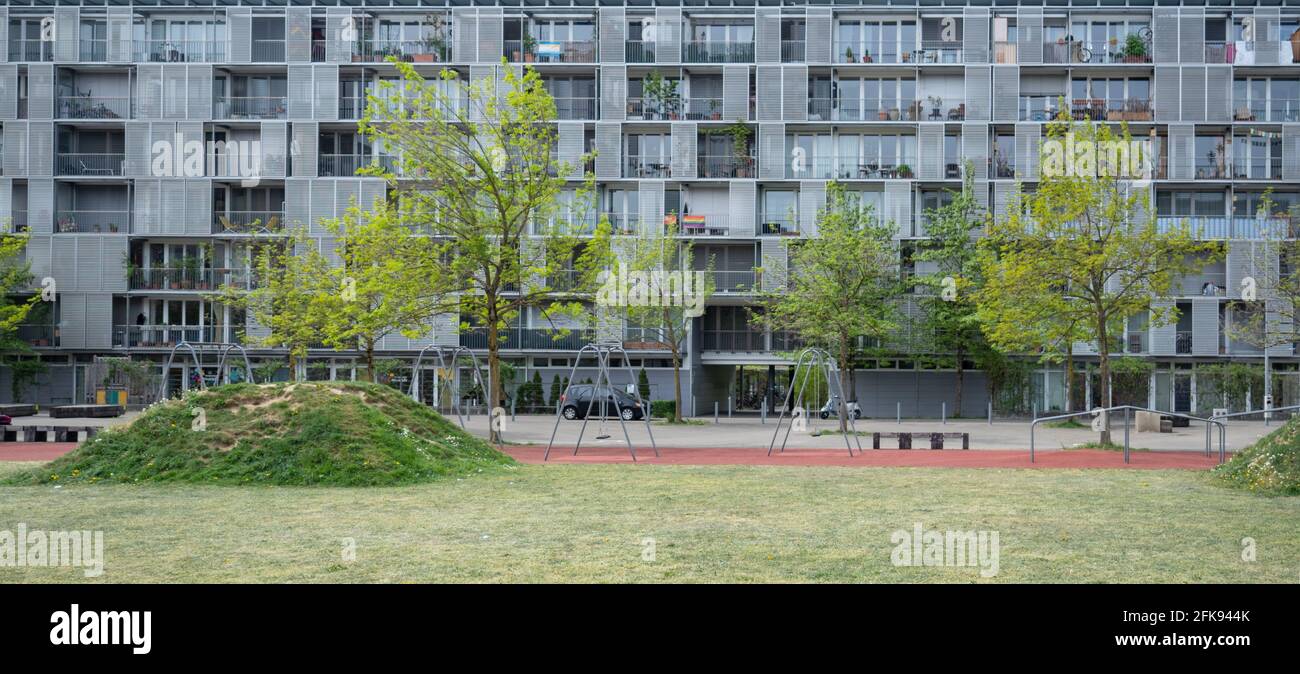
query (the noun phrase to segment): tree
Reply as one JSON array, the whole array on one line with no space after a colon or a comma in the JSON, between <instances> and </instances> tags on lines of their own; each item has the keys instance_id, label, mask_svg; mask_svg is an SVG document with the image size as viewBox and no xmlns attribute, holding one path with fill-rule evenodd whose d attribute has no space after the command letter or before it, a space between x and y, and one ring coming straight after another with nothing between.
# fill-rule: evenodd
<instances>
[{"instance_id":1,"label":"tree","mask_svg":"<svg viewBox=\"0 0 1300 674\"><path fill-rule=\"evenodd\" d=\"M642 341L659 343L668 349L673 368L675 409L673 423L681 423L683 406L681 379L681 366L692 319L702 315L705 301L713 291L713 279L708 270L697 270L693 242L679 238L678 217L668 217L658 232L637 236L619 237L611 244L618 252L618 263L609 273L597 294L597 304L604 310L622 317L628 326L642 332ZM648 399L649 385L647 380L642 397Z\"/></svg>"},{"instance_id":2,"label":"tree","mask_svg":"<svg viewBox=\"0 0 1300 674\"><path fill-rule=\"evenodd\" d=\"M841 385L848 402L856 398L851 385L852 357L855 343L859 338L882 339L898 326L898 301L903 293L898 266L898 250L893 241L894 223L877 223L870 205L862 202L835 181L827 184L827 203L818 213L818 237L788 243L789 285L760 293L762 312L755 315L759 322L773 329L788 330L809 344L825 347L835 356L839 365ZM846 430L846 418L841 414L841 430Z\"/></svg>"},{"instance_id":3,"label":"tree","mask_svg":"<svg viewBox=\"0 0 1300 674\"><path fill-rule=\"evenodd\" d=\"M305 362L309 347L323 342L323 326L318 318L323 314L312 307L320 294L327 294L320 286L321 280L317 273L319 269L328 266L303 230L294 230L288 239L260 243L255 249L250 260L251 274L249 288L233 283L220 288L221 302L244 311L248 321L268 329L265 335L244 335L250 343L273 348L281 348L287 351L291 378L298 379L299 362Z\"/></svg>"},{"instance_id":4,"label":"tree","mask_svg":"<svg viewBox=\"0 0 1300 674\"><path fill-rule=\"evenodd\" d=\"M1047 126L1048 136L1041 149L1041 178L1036 191L1011 208L1005 220L995 220L981 247L980 266L985 283L977 298L987 337L996 347L1009 349L1024 345L1027 330L1036 342L1046 339L1069 340L1081 335L1095 344L1099 360L1099 398L1105 406L1110 399L1110 354L1128 316L1149 312L1151 325L1164 325L1174 318L1172 308L1153 304L1153 299L1168 295L1179 277L1197 270L1219 252L1215 244L1198 242L1186 223L1163 228L1153 216L1148 190L1130 189L1127 180L1142 178L1124 158L1137 147L1125 126L1117 136L1108 125L1085 122L1072 123L1063 117ZM1102 444L1110 443L1108 425L1101 435Z\"/></svg>"},{"instance_id":5,"label":"tree","mask_svg":"<svg viewBox=\"0 0 1300 674\"><path fill-rule=\"evenodd\" d=\"M0 352L3 364L11 370L11 386L14 402L19 402L25 387L48 369L40 358L21 358L33 352L29 344L18 335L19 327L26 323L30 315L38 314L49 315L52 304L43 301L40 293L23 297L30 289L33 279L29 265L24 258L24 252L27 242L27 235L3 233L0 237Z\"/></svg>"},{"instance_id":6,"label":"tree","mask_svg":"<svg viewBox=\"0 0 1300 674\"><path fill-rule=\"evenodd\" d=\"M534 69L521 74L502 60L503 79L495 83L483 79L465 86L451 69L427 82L411 65L390 58L401 79L383 80L371 94L359 128L375 146L394 156L393 171L383 173L393 186L404 222L430 235L436 244L436 253L404 263L428 270L427 292L448 312L459 312L463 326L479 326L486 332L491 406L501 405L500 352L504 329L529 309L536 309L544 319L589 314L585 301L608 257L608 224L601 220L588 230L595 184L590 176L582 187L565 195L566 177L575 169L553 155L557 139L555 104ZM582 156L578 165L585 166L590 156Z\"/></svg>"},{"instance_id":7,"label":"tree","mask_svg":"<svg viewBox=\"0 0 1300 674\"><path fill-rule=\"evenodd\" d=\"M930 238L915 254L914 260L933 263L934 273L919 277L920 283L930 291L921 297L921 305L933 342L932 346L938 353L953 354L956 371L955 408L961 414L966 359L973 356L977 362L983 362L990 348L977 313L975 290L981 285L976 247L972 240L985 228L988 213L975 198L971 171L969 165L962 189L951 193L951 201L941 207L927 211L927 233Z\"/></svg>"}]
</instances>

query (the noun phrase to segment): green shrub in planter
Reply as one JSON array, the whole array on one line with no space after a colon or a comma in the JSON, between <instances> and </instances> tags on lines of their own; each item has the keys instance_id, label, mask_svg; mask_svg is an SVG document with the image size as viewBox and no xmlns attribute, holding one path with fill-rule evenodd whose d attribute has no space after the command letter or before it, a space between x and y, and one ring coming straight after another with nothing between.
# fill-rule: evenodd
<instances>
[{"instance_id":1,"label":"green shrub in planter","mask_svg":"<svg viewBox=\"0 0 1300 674\"><path fill-rule=\"evenodd\" d=\"M673 419L675 415L675 400L657 400L651 402L651 414L653 418Z\"/></svg>"}]
</instances>

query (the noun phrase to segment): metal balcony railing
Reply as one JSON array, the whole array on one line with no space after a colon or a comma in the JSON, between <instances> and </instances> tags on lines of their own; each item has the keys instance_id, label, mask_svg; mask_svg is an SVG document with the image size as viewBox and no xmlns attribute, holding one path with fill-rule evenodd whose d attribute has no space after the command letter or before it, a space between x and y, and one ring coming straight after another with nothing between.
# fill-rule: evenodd
<instances>
[{"instance_id":1,"label":"metal balcony railing","mask_svg":"<svg viewBox=\"0 0 1300 674\"><path fill-rule=\"evenodd\" d=\"M1019 97L1019 110L1018 117L1020 121L1027 121L1044 122L1053 120L1057 116L1060 102L1062 96L1056 95L1029 95Z\"/></svg>"},{"instance_id":2,"label":"metal balcony railing","mask_svg":"<svg viewBox=\"0 0 1300 674\"><path fill-rule=\"evenodd\" d=\"M82 62L102 62L107 61L107 39L99 38L101 39L84 39L80 40L79 49L79 60Z\"/></svg>"},{"instance_id":3,"label":"metal balcony railing","mask_svg":"<svg viewBox=\"0 0 1300 674\"><path fill-rule=\"evenodd\" d=\"M782 40L781 45L781 59L783 63L803 63L806 59L806 41L802 40Z\"/></svg>"},{"instance_id":4,"label":"metal balcony railing","mask_svg":"<svg viewBox=\"0 0 1300 674\"><path fill-rule=\"evenodd\" d=\"M129 233L131 215L130 211L124 210L109 211L103 210L68 210L57 212L55 226L55 233Z\"/></svg>"},{"instance_id":5,"label":"metal balcony railing","mask_svg":"<svg viewBox=\"0 0 1300 674\"><path fill-rule=\"evenodd\" d=\"M243 234L256 234L277 233L283 231L284 225L284 216L283 211L226 211L214 213L213 221L214 225L214 233Z\"/></svg>"},{"instance_id":6,"label":"metal balcony railing","mask_svg":"<svg viewBox=\"0 0 1300 674\"><path fill-rule=\"evenodd\" d=\"M891 179L909 179L914 176L916 163L915 155L908 153L889 158L840 157L836 162L838 177L848 179L884 180Z\"/></svg>"},{"instance_id":7,"label":"metal balcony railing","mask_svg":"<svg viewBox=\"0 0 1300 674\"><path fill-rule=\"evenodd\" d=\"M356 120L361 118L364 113L367 98L359 96L344 96L340 98L338 115L340 120Z\"/></svg>"},{"instance_id":8,"label":"metal balcony railing","mask_svg":"<svg viewBox=\"0 0 1300 674\"><path fill-rule=\"evenodd\" d=\"M714 292L727 294L738 293L750 293L755 292L757 284L757 275L754 269L748 270L715 270L712 274L713 278Z\"/></svg>"},{"instance_id":9,"label":"metal balcony railing","mask_svg":"<svg viewBox=\"0 0 1300 674\"><path fill-rule=\"evenodd\" d=\"M1018 56L1017 50L1019 46L1014 42L998 41L993 43L992 57L995 64L1016 64Z\"/></svg>"},{"instance_id":10,"label":"metal balcony railing","mask_svg":"<svg viewBox=\"0 0 1300 674\"><path fill-rule=\"evenodd\" d=\"M577 351L596 339L595 331L590 330L571 330L566 333L559 330L510 327L498 331L498 338L500 347L507 350L538 350ZM469 328L460 333L460 344L470 349L487 349L487 333L485 328Z\"/></svg>"},{"instance_id":11,"label":"metal balcony railing","mask_svg":"<svg viewBox=\"0 0 1300 674\"><path fill-rule=\"evenodd\" d=\"M729 219L728 214L692 212L681 216L677 229L679 236L691 237L698 236L726 236L729 231ZM665 216L665 223L671 221L674 216Z\"/></svg>"},{"instance_id":12,"label":"metal balcony railing","mask_svg":"<svg viewBox=\"0 0 1300 674\"><path fill-rule=\"evenodd\" d=\"M754 45L752 41L691 41L684 43L682 61L688 63L754 63Z\"/></svg>"},{"instance_id":13,"label":"metal balcony railing","mask_svg":"<svg viewBox=\"0 0 1300 674\"><path fill-rule=\"evenodd\" d=\"M400 61L419 63L449 62L451 54L450 40L430 38L423 40L381 40L371 39L363 41L354 47L352 61L357 62L382 62L392 57ZM325 60L323 52L321 60Z\"/></svg>"},{"instance_id":14,"label":"metal balcony railing","mask_svg":"<svg viewBox=\"0 0 1300 674\"><path fill-rule=\"evenodd\" d=\"M1244 160L1232 162L1231 167L1233 179L1244 180L1282 180L1282 157L1271 157L1257 160Z\"/></svg>"},{"instance_id":15,"label":"metal balcony railing","mask_svg":"<svg viewBox=\"0 0 1300 674\"><path fill-rule=\"evenodd\" d=\"M539 63L596 63L596 43L592 41L554 41L530 39L526 41L511 40L503 42L503 55L512 62Z\"/></svg>"},{"instance_id":16,"label":"metal balcony railing","mask_svg":"<svg viewBox=\"0 0 1300 674\"><path fill-rule=\"evenodd\" d=\"M851 43L836 42L832 52L833 61L843 63L890 64L903 63L911 63L916 52L914 44L899 41L891 42L874 41L865 43L859 41Z\"/></svg>"},{"instance_id":17,"label":"metal balcony railing","mask_svg":"<svg viewBox=\"0 0 1300 674\"><path fill-rule=\"evenodd\" d=\"M20 38L16 39L9 39L8 60L12 62L31 62L54 61L54 42L35 39Z\"/></svg>"},{"instance_id":18,"label":"metal balcony railing","mask_svg":"<svg viewBox=\"0 0 1300 674\"><path fill-rule=\"evenodd\" d=\"M120 348L169 348L182 341L195 342L220 341L224 329L220 326L180 325L117 325L114 330L114 346Z\"/></svg>"},{"instance_id":19,"label":"metal balcony railing","mask_svg":"<svg viewBox=\"0 0 1300 674\"><path fill-rule=\"evenodd\" d=\"M162 290L209 291L217 289L221 284L223 270L198 266L179 267L157 267L133 269L128 276L129 290Z\"/></svg>"},{"instance_id":20,"label":"metal balcony railing","mask_svg":"<svg viewBox=\"0 0 1300 674\"><path fill-rule=\"evenodd\" d=\"M837 110L837 119L843 121L917 121L922 115L921 101L917 100L910 100L889 98L883 99L846 99L842 98L838 101Z\"/></svg>"},{"instance_id":21,"label":"metal balcony railing","mask_svg":"<svg viewBox=\"0 0 1300 674\"><path fill-rule=\"evenodd\" d=\"M598 119L597 101L595 97L554 97L558 120L594 120Z\"/></svg>"},{"instance_id":22,"label":"metal balcony railing","mask_svg":"<svg viewBox=\"0 0 1300 674\"><path fill-rule=\"evenodd\" d=\"M1179 216L1159 215L1157 219L1157 229L1163 232L1175 230L1186 226L1194 237L1201 240L1216 240L1230 238L1232 229L1231 219L1225 216Z\"/></svg>"},{"instance_id":23,"label":"metal balcony railing","mask_svg":"<svg viewBox=\"0 0 1300 674\"><path fill-rule=\"evenodd\" d=\"M43 348L60 346L58 326L53 324L28 324L16 326L17 339L33 347Z\"/></svg>"},{"instance_id":24,"label":"metal balcony railing","mask_svg":"<svg viewBox=\"0 0 1300 674\"><path fill-rule=\"evenodd\" d=\"M703 178L746 178L753 177L756 160L754 156L739 157L732 155L703 155L698 158L698 177Z\"/></svg>"},{"instance_id":25,"label":"metal balcony railing","mask_svg":"<svg viewBox=\"0 0 1300 674\"><path fill-rule=\"evenodd\" d=\"M226 96L217 98L214 102L213 119L285 119L287 115L287 99L283 96Z\"/></svg>"},{"instance_id":26,"label":"metal balcony railing","mask_svg":"<svg viewBox=\"0 0 1300 674\"><path fill-rule=\"evenodd\" d=\"M641 233L641 220L639 215L633 215L611 212L603 214L610 224L612 233L630 235Z\"/></svg>"},{"instance_id":27,"label":"metal balcony railing","mask_svg":"<svg viewBox=\"0 0 1300 674\"><path fill-rule=\"evenodd\" d=\"M653 41L636 41L630 40L625 43L625 60L629 63L655 63L655 49L656 43Z\"/></svg>"},{"instance_id":28,"label":"metal balcony railing","mask_svg":"<svg viewBox=\"0 0 1300 674\"><path fill-rule=\"evenodd\" d=\"M680 119L683 106L681 99L663 99L639 97L629 97L627 101L627 118L635 120L675 120Z\"/></svg>"},{"instance_id":29,"label":"metal balcony railing","mask_svg":"<svg viewBox=\"0 0 1300 674\"><path fill-rule=\"evenodd\" d=\"M685 118L689 120L704 120L723 121L723 99L719 97L692 97L685 100Z\"/></svg>"},{"instance_id":30,"label":"metal balcony railing","mask_svg":"<svg viewBox=\"0 0 1300 674\"><path fill-rule=\"evenodd\" d=\"M623 178L671 178L671 164L668 156L643 156L629 155L624 159Z\"/></svg>"},{"instance_id":31,"label":"metal balcony railing","mask_svg":"<svg viewBox=\"0 0 1300 674\"><path fill-rule=\"evenodd\" d=\"M1193 339L1191 331L1179 330L1175 332L1175 349L1177 355L1192 354L1192 349Z\"/></svg>"},{"instance_id":32,"label":"metal balcony railing","mask_svg":"<svg viewBox=\"0 0 1300 674\"><path fill-rule=\"evenodd\" d=\"M132 98L128 96L58 96L57 117L68 119L128 119L132 117Z\"/></svg>"},{"instance_id":33,"label":"metal balcony railing","mask_svg":"<svg viewBox=\"0 0 1300 674\"><path fill-rule=\"evenodd\" d=\"M1010 179L1016 177L1015 161L1014 157L995 156L990 159L990 175L995 178L1000 179Z\"/></svg>"},{"instance_id":34,"label":"metal balcony railing","mask_svg":"<svg viewBox=\"0 0 1300 674\"><path fill-rule=\"evenodd\" d=\"M1226 157L1218 156L1213 157L1197 157L1194 164L1194 175L1197 180L1225 180L1229 178L1230 174L1231 165Z\"/></svg>"},{"instance_id":35,"label":"metal balcony railing","mask_svg":"<svg viewBox=\"0 0 1300 674\"><path fill-rule=\"evenodd\" d=\"M1233 63L1234 58L1235 44L1221 41L1205 41L1204 61L1208 64L1228 64Z\"/></svg>"},{"instance_id":36,"label":"metal balcony railing","mask_svg":"<svg viewBox=\"0 0 1300 674\"><path fill-rule=\"evenodd\" d=\"M962 64L962 43L957 41L952 42L937 40L923 40L918 55L918 62L928 64Z\"/></svg>"},{"instance_id":37,"label":"metal balcony railing","mask_svg":"<svg viewBox=\"0 0 1300 674\"><path fill-rule=\"evenodd\" d=\"M324 62L326 58L326 43L322 40L313 40L311 44L311 58L312 62Z\"/></svg>"},{"instance_id":38,"label":"metal balcony railing","mask_svg":"<svg viewBox=\"0 0 1300 674\"><path fill-rule=\"evenodd\" d=\"M1101 121L1150 121L1154 118L1150 99L1131 98L1127 99L1111 99L1091 98L1089 99L1073 99L1070 104L1072 117L1076 120Z\"/></svg>"},{"instance_id":39,"label":"metal balcony railing","mask_svg":"<svg viewBox=\"0 0 1300 674\"><path fill-rule=\"evenodd\" d=\"M1292 99L1274 98L1269 101L1237 101L1234 106L1233 117L1234 121L1296 122L1300 120L1300 99Z\"/></svg>"},{"instance_id":40,"label":"metal balcony railing","mask_svg":"<svg viewBox=\"0 0 1300 674\"><path fill-rule=\"evenodd\" d=\"M797 236L801 233L797 220L790 216L786 215L769 217L761 214L759 222L759 235L766 236L774 235L785 236Z\"/></svg>"},{"instance_id":41,"label":"metal balcony railing","mask_svg":"<svg viewBox=\"0 0 1300 674\"><path fill-rule=\"evenodd\" d=\"M928 99L921 101L920 118L925 121L964 121L966 112L966 105L964 101L960 100L941 98L936 97L932 100Z\"/></svg>"},{"instance_id":42,"label":"metal balcony railing","mask_svg":"<svg viewBox=\"0 0 1300 674\"><path fill-rule=\"evenodd\" d=\"M785 178L790 179L831 179L835 177L837 163L833 157L804 157L789 160L785 166Z\"/></svg>"},{"instance_id":43,"label":"metal balcony railing","mask_svg":"<svg viewBox=\"0 0 1300 674\"><path fill-rule=\"evenodd\" d=\"M755 330L706 330L702 332L701 349L711 351L746 351L751 352L768 350L766 335L764 332Z\"/></svg>"},{"instance_id":44,"label":"metal balcony railing","mask_svg":"<svg viewBox=\"0 0 1300 674\"><path fill-rule=\"evenodd\" d=\"M101 177L122 176L124 172L125 153L58 153L56 164L56 174L67 176L97 176Z\"/></svg>"},{"instance_id":45,"label":"metal balcony railing","mask_svg":"<svg viewBox=\"0 0 1300 674\"><path fill-rule=\"evenodd\" d=\"M285 40L281 39L253 39L251 46L251 61L259 63L281 63L285 62Z\"/></svg>"},{"instance_id":46,"label":"metal balcony railing","mask_svg":"<svg viewBox=\"0 0 1300 674\"><path fill-rule=\"evenodd\" d=\"M208 63L225 61L225 41L189 40L145 40L133 42L136 62L193 62Z\"/></svg>"},{"instance_id":47,"label":"metal balcony railing","mask_svg":"<svg viewBox=\"0 0 1300 674\"><path fill-rule=\"evenodd\" d=\"M1226 295L1226 273L1220 272L1203 271L1196 274L1182 278L1177 287L1179 295L1189 297L1197 296L1202 297L1217 297Z\"/></svg>"},{"instance_id":48,"label":"metal balcony railing","mask_svg":"<svg viewBox=\"0 0 1300 674\"><path fill-rule=\"evenodd\" d=\"M9 219L0 219L0 233L8 234L25 232L28 230L27 213L25 210L12 210Z\"/></svg>"},{"instance_id":49,"label":"metal balcony railing","mask_svg":"<svg viewBox=\"0 0 1300 674\"><path fill-rule=\"evenodd\" d=\"M346 177L356 175L357 171L368 166L392 166L390 157L386 165L384 156L369 154L319 154L318 159L318 175L322 177Z\"/></svg>"}]
</instances>

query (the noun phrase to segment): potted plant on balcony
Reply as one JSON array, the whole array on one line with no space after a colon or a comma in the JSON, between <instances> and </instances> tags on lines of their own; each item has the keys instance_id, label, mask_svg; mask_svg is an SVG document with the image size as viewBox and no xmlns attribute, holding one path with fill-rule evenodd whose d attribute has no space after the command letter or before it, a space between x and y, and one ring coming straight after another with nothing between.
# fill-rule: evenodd
<instances>
[{"instance_id":1,"label":"potted plant on balcony","mask_svg":"<svg viewBox=\"0 0 1300 674\"><path fill-rule=\"evenodd\" d=\"M909 179L912 177L912 170L910 165L904 163L897 166L897 173L900 178Z\"/></svg>"},{"instance_id":2,"label":"potted plant on balcony","mask_svg":"<svg viewBox=\"0 0 1300 674\"><path fill-rule=\"evenodd\" d=\"M721 112L718 105L717 99L709 99L710 118L714 121L720 120L721 116Z\"/></svg>"},{"instance_id":3,"label":"potted plant on balcony","mask_svg":"<svg viewBox=\"0 0 1300 674\"><path fill-rule=\"evenodd\" d=\"M424 21L424 36L421 42L425 52L421 54L416 54L415 62L426 62L441 61L446 50L445 20L439 15L426 15Z\"/></svg>"},{"instance_id":4,"label":"potted plant on balcony","mask_svg":"<svg viewBox=\"0 0 1300 674\"><path fill-rule=\"evenodd\" d=\"M1145 63L1149 61L1146 41L1137 33L1130 33L1126 38L1122 53L1124 63Z\"/></svg>"},{"instance_id":5,"label":"potted plant on balcony","mask_svg":"<svg viewBox=\"0 0 1300 674\"><path fill-rule=\"evenodd\" d=\"M752 158L749 153L749 146L752 133L751 129L739 119L733 124L726 128L732 139L733 157L735 161L737 177L744 178L750 177L752 168Z\"/></svg>"},{"instance_id":6,"label":"potted plant on balcony","mask_svg":"<svg viewBox=\"0 0 1300 674\"><path fill-rule=\"evenodd\" d=\"M845 49L845 54L846 62L851 63L856 62L854 53L851 47Z\"/></svg>"},{"instance_id":7,"label":"potted plant on balcony","mask_svg":"<svg viewBox=\"0 0 1300 674\"><path fill-rule=\"evenodd\" d=\"M526 62L531 63L535 62L536 56L537 41L531 34L525 33L523 41L524 58Z\"/></svg>"}]
</instances>

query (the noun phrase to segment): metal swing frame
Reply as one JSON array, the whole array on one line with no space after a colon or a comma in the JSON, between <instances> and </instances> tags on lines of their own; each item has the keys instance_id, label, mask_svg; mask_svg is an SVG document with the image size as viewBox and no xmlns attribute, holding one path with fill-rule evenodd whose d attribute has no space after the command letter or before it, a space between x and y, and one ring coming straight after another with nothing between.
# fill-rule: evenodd
<instances>
[{"instance_id":1,"label":"metal swing frame","mask_svg":"<svg viewBox=\"0 0 1300 674\"><path fill-rule=\"evenodd\" d=\"M486 398L490 398L492 394L491 388L485 385L481 373L481 365L475 354L468 348L463 346L449 347L433 345L429 345L421 348L412 368L412 378L408 393L416 402L420 402L420 367L427 351L433 350L436 356L439 370L446 370L448 359L454 367L462 355L467 355L471 359L474 380L483 392ZM452 402L460 425L464 430L466 425L461 409L461 399L458 391ZM490 422L493 409L489 406L488 417ZM489 371L489 382L492 375ZM445 355L450 350L450 356Z\"/></svg>"},{"instance_id":2,"label":"metal swing frame","mask_svg":"<svg viewBox=\"0 0 1300 674\"><path fill-rule=\"evenodd\" d=\"M256 383L252 368L246 351L242 345L223 342L195 342L181 341L173 346L163 367L158 399L165 400L168 387L168 373L174 361L177 349L185 348L189 352L193 365L199 373L199 385L201 389L208 389L206 378L202 375L204 367L198 353L212 348L219 348L217 365L218 377L218 385L225 376L225 366L227 357L232 350L238 350L244 362L245 371L249 382Z\"/></svg>"},{"instance_id":3,"label":"metal swing frame","mask_svg":"<svg viewBox=\"0 0 1300 674\"><path fill-rule=\"evenodd\" d=\"M829 389L832 385L838 393L840 419L847 419L849 431L853 437L852 444L847 434L845 438L846 446L850 457L854 456L852 445L856 444L859 455L863 452L854 417L848 410L846 397L838 375L838 370L834 360L826 350L815 347L808 347L801 351L796 360L792 376L792 384L788 389L777 420L777 425L770 443L767 455L771 456L784 421L787 409L801 411L806 422L810 417L808 410L803 407L804 397L809 377L805 376L798 386L799 390L792 409L790 402L802 368L809 375L816 367L825 374ZM784 452L796 418L792 412L790 423L785 428L785 434L781 442L780 453Z\"/></svg>"},{"instance_id":4,"label":"metal swing frame","mask_svg":"<svg viewBox=\"0 0 1300 674\"><path fill-rule=\"evenodd\" d=\"M591 353L596 357L598 370L596 379L593 385L595 390L589 404L573 450L573 455L577 455L587 425L603 382L613 396L614 386L611 379L609 362L612 355L621 354L623 367L633 385L634 396L643 413L643 418L655 457L661 456L653 436L650 423L650 410L640 395L636 377L632 370L628 354L621 342L595 342L582 347L577 354L562 398L567 399L571 389L575 384L576 372L584 354ZM557 406L555 424L544 455L544 461L548 460L561 421L564 407L562 402ZM622 429L627 447L633 461L637 461L636 453L628 432L626 422L619 410L616 415ZM602 415L606 405L602 400Z\"/></svg>"}]
</instances>

